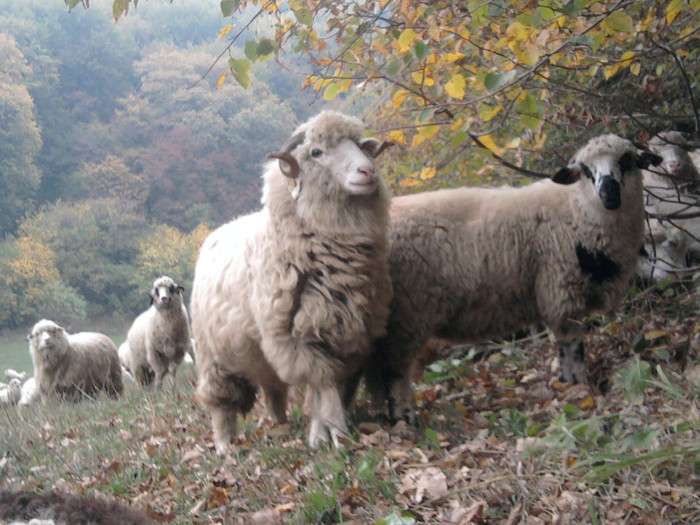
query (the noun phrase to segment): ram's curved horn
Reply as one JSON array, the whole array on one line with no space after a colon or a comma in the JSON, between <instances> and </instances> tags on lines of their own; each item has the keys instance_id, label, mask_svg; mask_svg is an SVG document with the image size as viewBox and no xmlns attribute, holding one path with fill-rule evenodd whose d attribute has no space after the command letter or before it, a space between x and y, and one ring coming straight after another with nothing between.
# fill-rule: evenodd
<instances>
[{"instance_id":1,"label":"ram's curved horn","mask_svg":"<svg viewBox=\"0 0 700 525\"><path fill-rule=\"evenodd\" d=\"M305 136L305 132L301 132L294 135L287 140L280 151L278 152L268 154L267 158L275 158L281 161L279 164L281 170L284 175L290 178L294 178L298 177L300 169L298 162L290 153L300 144L304 142Z\"/></svg>"},{"instance_id":2,"label":"ram's curved horn","mask_svg":"<svg viewBox=\"0 0 700 525\"><path fill-rule=\"evenodd\" d=\"M275 153L271 153L266 156L269 158L273 158L277 159L281 161L279 164L280 169L285 176L294 179L298 177L300 170L299 164L295 158L290 153L282 152L277 152Z\"/></svg>"}]
</instances>

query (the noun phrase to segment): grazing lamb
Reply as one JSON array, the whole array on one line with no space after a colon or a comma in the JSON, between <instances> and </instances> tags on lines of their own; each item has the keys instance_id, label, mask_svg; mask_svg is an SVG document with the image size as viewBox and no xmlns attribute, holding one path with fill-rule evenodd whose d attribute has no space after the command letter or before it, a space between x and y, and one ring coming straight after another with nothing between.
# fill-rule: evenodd
<instances>
[{"instance_id":1,"label":"grazing lamb","mask_svg":"<svg viewBox=\"0 0 700 525\"><path fill-rule=\"evenodd\" d=\"M661 159L650 153L639 154L631 142L613 135L605 135L591 139L553 179L522 187L445 189L392 199L389 241L389 263L394 292L386 336L376 342L374 355L367 361L365 373L368 391L379 408L387 402L390 417L411 419L410 404L411 395L410 366L423 344L431 336L467 342L478 342L510 334L527 325L544 321L556 336L560 350L561 380L574 383L586 380L582 319L587 312L611 308L621 300L628 288L642 241L644 222L641 173L639 169Z\"/></svg>"},{"instance_id":2,"label":"grazing lamb","mask_svg":"<svg viewBox=\"0 0 700 525\"><path fill-rule=\"evenodd\" d=\"M192 353L188 314L182 299L183 287L167 276L161 276L155 280L149 294L151 301L151 307L136 318L127 334L128 354L128 369L140 385L147 386L154 382L158 388L169 371L172 375L173 388L176 384L176 369L182 362L186 353Z\"/></svg>"},{"instance_id":3,"label":"grazing lamb","mask_svg":"<svg viewBox=\"0 0 700 525\"><path fill-rule=\"evenodd\" d=\"M311 386L313 401L308 443L314 447L330 438L336 446L340 437L348 433L342 389L346 379L357 373L375 338L383 334L391 292L386 262L386 235L390 194L375 170L374 158L386 147L374 138L364 138L361 120L326 110L300 126L279 152L269 155L277 161L268 162L264 170L263 209L221 226L208 237L201 250L195 271L191 308L199 378L196 397L211 414L216 449L225 452L236 431L236 415L248 413L254 403L258 385L264 390L268 410L275 421L285 421L288 385Z\"/></svg>"},{"instance_id":4,"label":"grazing lamb","mask_svg":"<svg viewBox=\"0 0 700 525\"><path fill-rule=\"evenodd\" d=\"M122 374L116 347L110 338L100 333L84 332L69 334L60 326L52 321L44 319L35 324L28 337L30 353L34 364L34 375L41 399L45 401L52 398L66 399L76 401L85 396L91 396L100 391L104 391L115 398L123 392Z\"/></svg>"},{"instance_id":5,"label":"grazing lamb","mask_svg":"<svg viewBox=\"0 0 700 525\"><path fill-rule=\"evenodd\" d=\"M0 405L14 405L18 404L21 398L22 394L22 390L21 381L17 378L12 378L8 384L4 386L0 387Z\"/></svg>"}]
</instances>

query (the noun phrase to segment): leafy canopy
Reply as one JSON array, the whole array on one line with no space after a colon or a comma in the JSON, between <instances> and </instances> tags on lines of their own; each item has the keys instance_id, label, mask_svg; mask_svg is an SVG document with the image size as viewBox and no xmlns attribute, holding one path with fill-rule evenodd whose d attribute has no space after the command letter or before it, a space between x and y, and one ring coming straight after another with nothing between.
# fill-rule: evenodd
<instances>
[{"instance_id":1,"label":"leafy canopy","mask_svg":"<svg viewBox=\"0 0 700 525\"><path fill-rule=\"evenodd\" d=\"M693 98L699 84L699 0L627 1L552 0L547 2L488 0L422 2L418 0L321 1L221 0L221 14L234 20L220 35L229 39L229 72L222 73L217 84L222 85L228 75L244 87L250 83L251 63L287 52L305 55L312 66L304 84L327 102L362 91L375 97L377 125L393 140L411 147L407 159L397 167L402 186L421 185L439 173L458 171L468 161L473 171L493 156L512 167L522 166L521 152L548 148L562 162L587 135L609 130L623 134L640 129L654 131L684 124L692 130L698 126L698 101ZM251 39L248 29L256 20L274 28L274 39L267 32ZM129 0L114 1L115 19L128 12ZM235 25L243 13L248 22ZM428 167L418 159L434 159Z\"/></svg>"}]
</instances>

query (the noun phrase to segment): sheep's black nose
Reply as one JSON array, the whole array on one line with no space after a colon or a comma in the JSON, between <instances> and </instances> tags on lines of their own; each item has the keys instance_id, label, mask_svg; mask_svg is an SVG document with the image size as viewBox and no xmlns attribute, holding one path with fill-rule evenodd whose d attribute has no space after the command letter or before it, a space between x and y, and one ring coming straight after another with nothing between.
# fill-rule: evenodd
<instances>
[{"instance_id":1,"label":"sheep's black nose","mask_svg":"<svg viewBox=\"0 0 700 525\"><path fill-rule=\"evenodd\" d=\"M610 176L604 176L601 180L598 192L605 208L610 210L614 210L620 207L621 203L620 184Z\"/></svg>"}]
</instances>

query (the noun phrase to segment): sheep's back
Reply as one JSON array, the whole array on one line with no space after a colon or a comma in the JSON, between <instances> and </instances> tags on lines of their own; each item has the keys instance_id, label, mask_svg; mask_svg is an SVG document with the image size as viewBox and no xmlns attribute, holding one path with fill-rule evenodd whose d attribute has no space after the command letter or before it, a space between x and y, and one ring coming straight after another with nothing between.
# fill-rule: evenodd
<instances>
[{"instance_id":1,"label":"sheep's back","mask_svg":"<svg viewBox=\"0 0 700 525\"><path fill-rule=\"evenodd\" d=\"M596 223L599 218L585 210L579 209L575 187L559 185L546 181L523 188L462 188L454 190L442 190L394 199L389 240L390 244L389 261L394 289L391 324L403 325L397 333L421 335L410 338L420 339L429 334L464 340L481 340L506 334L535 321L556 321L570 315L579 316L591 309L604 308L621 298L636 264L636 256L641 240L633 247L642 218L634 204L630 205L634 217L628 230L622 227L624 240L605 231L606 226ZM619 277L610 282L595 283L580 271L577 253L578 245L607 254L619 264ZM609 214L610 225L617 221L617 216Z\"/></svg>"}]
</instances>

